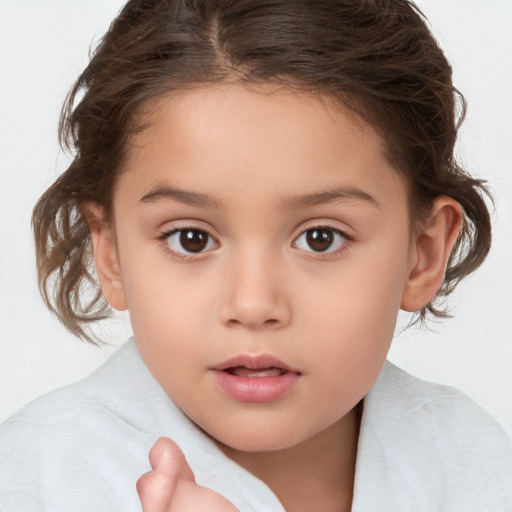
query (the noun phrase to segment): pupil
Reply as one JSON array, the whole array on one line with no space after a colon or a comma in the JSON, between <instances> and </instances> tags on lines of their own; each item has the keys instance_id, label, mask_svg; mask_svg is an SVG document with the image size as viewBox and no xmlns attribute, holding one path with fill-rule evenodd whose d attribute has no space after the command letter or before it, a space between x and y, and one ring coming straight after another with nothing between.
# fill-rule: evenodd
<instances>
[{"instance_id":1,"label":"pupil","mask_svg":"<svg viewBox=\"0 0 512 512\"><path fill-rule=\"evenodd\" d=\"M310 247L314 250L318 252L322 252L327 250L332 245L333 241L333 235L332 230L324 229L313 229L307 231L307 242Z\"/></svg>"},{"instance_id":2,"label":"pupil","mask_svg":"<svg viewBox=\"0 0 512 512\"><path fill-rule=\"evenodd\" d=\"M180 242L183 248L188 252L199 252L203 250L207 245L208 239L208 235L204 232L196 230L187 230L181 232L180 237Z\"/></svg>"}]
</instances>

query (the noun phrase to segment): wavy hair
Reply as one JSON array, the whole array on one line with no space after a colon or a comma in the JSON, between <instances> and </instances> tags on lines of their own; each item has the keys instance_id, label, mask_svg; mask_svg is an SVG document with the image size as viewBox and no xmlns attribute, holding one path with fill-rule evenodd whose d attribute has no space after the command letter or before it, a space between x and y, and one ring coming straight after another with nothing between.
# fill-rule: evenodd
<instances>
[{"instance_id":1,"label":"wavy hair","mask_svg":"<svg viewBox=\"0 0 512 512\"><path fill-rule=\"evenodd\" d=\"M454 158L454 145L465 110L465 100L452 84L452 69L427 26L425 16L408 0L129 0L117 16L91 56L91 60L70 91L61 115L60 143L75 154L71 165L41 197L33 212L39 286L45 302L69 331L87 341L98 342L88 327L110 313L94 273L89 226L80 206L90 200L101 206L109 219L116 180L122 170L128 137L139 128L137 113L146 102L170 91L184 90L194 84L234 81L247 84L276 83L334 98L366 120L385 140L388 158L410 185L410 210L413 225L426 217L436 196L447 195L460 202L464 211L463 227L450 258L443 285L432 302L417 314L422 321L429 312L435 316L447 316L442 304L461 279L476 269L488 255L491 239L490 216L483 196L488 193L483 182L471 177Z\"/></svg>"}]
</instances>

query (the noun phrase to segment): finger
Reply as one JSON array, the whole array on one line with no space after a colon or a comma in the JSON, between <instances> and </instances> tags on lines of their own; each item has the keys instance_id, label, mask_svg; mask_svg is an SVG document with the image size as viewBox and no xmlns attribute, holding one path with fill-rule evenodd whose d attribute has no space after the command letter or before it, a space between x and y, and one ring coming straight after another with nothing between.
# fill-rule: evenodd
<instances>
[{"instance_id":1,"label":"finger","mask_svg":"<svg viewBox=\"0 0 512 512\"><path fill-rule=\"evenodd\" d=\"M176 485L176 479L164 473L152 471L141 476L137 481L136 487L142 507L143 512L161 512L169 509Z\"/></svg>"},{"instance_id":2,"label":"finger","mask_svg":"<svg viewBox=\"0 0 512 512\"><path fill-rule=\"evenodd\" d=\"M197 512L206 512L204 511L213 512L213 511L220 512L240 512L238 508L233 505L228 499L212 490L203 487L199 487L201 492L198 495Z\"/></svg>"},{"instance_id":3,"label":"finger","mask_svg":"<svg viewBox=\"0 0 512 512\"><path fill-rule=\"evenodd\" d=\"M214 491L196 484L189 481L179 480L172 498L170 507L166 512L240 512L237 508L223 496Z\"/></svg>"},{"instance_id":4,"label":"finger","mask_svg":"<svg viewBox=\"0 0 512 512\"><path fill-rule=\"evenodd\" d=\"M165 437L160 437L155 443L150 451L149 458L152 468L156 471L162 472L167 474L176 480L180 479L195 482L194 474L189 466L183 453L176 443L170 439Z\"/></svg>"}]
</instances>

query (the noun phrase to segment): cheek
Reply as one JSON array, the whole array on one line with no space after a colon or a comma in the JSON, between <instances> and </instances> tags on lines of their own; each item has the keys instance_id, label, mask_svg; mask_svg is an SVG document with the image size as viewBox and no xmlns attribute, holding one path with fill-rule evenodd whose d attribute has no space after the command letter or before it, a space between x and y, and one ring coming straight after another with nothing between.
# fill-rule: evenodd
<instances>
[{"instance_id":1,"label":"cheek","mask_svg":"<svg viewBox=\"0 0 512 512\"><path fill-rule=\"evenodd\" d=\"M304 302L306 307L303 315L320 326L329 326L325 330L332 329L333 325L339 325L338 330L345 330L358 338L364 338L373 331L378 337L383 328L387 332L394 327L400 306L402 294L407 280L407 251L405 247L388 250L382 243L380 247L358 249L353 252L333 270L315 282L304 282L302 287L308 290ZM315 314L307 315L308 311Z\"/></svg>"},{"instance_id":2,"label":"cheek","mask_svg":"<svg viewBox=\"0 0 512 512\"><path fill-rule=\"evenodd\" d=\"M126 295L132 328L139 349L150 369L178 360L183 361L193 356L195 351L200 352L198 344L191 341L199 339L199 330L208 312L204 290L199 289L194 282L181 278L171 271L167 263L161 264L158 259L145 259L142 254L135 258L125 258L123 265L123 275Z\"/></svg>"},{"instance_id":3,"label":"cheek","mask_svg":"<svg viewBox=\"0 0 512 512\"><path fill-rule=\"evenodd\" d=\"M328 286L322 286L308 291L308 298L309 310L305 304L303 316L308 324L303 326L305 330L315 333L315 347L314 358L322 361L317 366L322 368L325 373L325 379L337 380L344 389L352 389L352 396L364 396L377 377L386 357L393 337L404 285L406 281L406 251L389 251L379 250L372 254L357 256L354 260L354 264L341 269Z\"/></svg>"}]
</instances>

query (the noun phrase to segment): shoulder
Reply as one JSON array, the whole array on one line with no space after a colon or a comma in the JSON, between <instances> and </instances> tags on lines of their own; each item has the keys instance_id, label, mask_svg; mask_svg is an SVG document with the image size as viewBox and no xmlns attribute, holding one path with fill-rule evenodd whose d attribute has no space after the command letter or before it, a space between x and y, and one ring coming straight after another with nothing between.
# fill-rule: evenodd
<instances>
[{"instance_id":1,"label":"shoulder","mask_svg":"<svg viewBox=\"0 0 512 512\"><path fill-rule=\"evenodd\" d=\"M85 379L53 391L34 400L0 425L0 435L15 438L21 433L34 429L33 435L39 437L44 436L57 436L58 438L66 432L72 435L89 436L94 435L100 429L102 433L110 433L111 428L120 428L123 423L131 423L135 427L137 415L144 415L133 406L136 399L131 388L134 378L139 381L140 394L150 393L144 387L143 376L150 382L151 377L143 365L138 359L135 345L129 341L122 346L97 370Z\"/></svg>"},{"instance_id":2,"label":"shoulder","mask_svg":"<svg viewBox=\"0 0 512 512\"><path fill-rule=\"evenodd\" d=\"M53 510L64 510L72 504L72 510L130 510L130 503L138 503L134 484L127 489L126 482L135 482L138 476L148 470L147 457L153 438L137 418L145 415L135 407L130 407L128 383L134 370L133 347L128 344L115 353L99 370L84 380L49 393L29 404L0 426L0 509L7 511L37 511L49 506Z\"/></svg>"},{"instance_id":3,"label":"shoulder","mask_svg":"<svg viewBox=\"0 0 512 512\"><path fill-rule=\"evenodd\" d=\"M485 432L489 432L493 441L509 445L510 441L502 428L488 413L462 392L452 387L425 381L413 376L387 361L379 377L367 399L375 413L390 427L399 428L401 424L405 429L410 425L425 425L430 430L435 429L431 440L435 439L434 434L443 434L447 436L456 436L461 443L482 436Z\"/></svg>"},{"instance_id":4,"label":"shoulder","mask_svg":"<svg viewBox=\"0 0 512 512\"><path fill-rule=\"evenodd\" d=\"M387 362L373 388L365 400L365 408L361 430L360 448L363 466L374 464L374 476L377 481L381 478L393 480L394 494L416 501L420 498L430 503L441 503L446 511L456 510L503 511L512 509L512 443L500 425L486 412L463 393L453 388L423 381Z\"/></svg>"}]
</instances>

